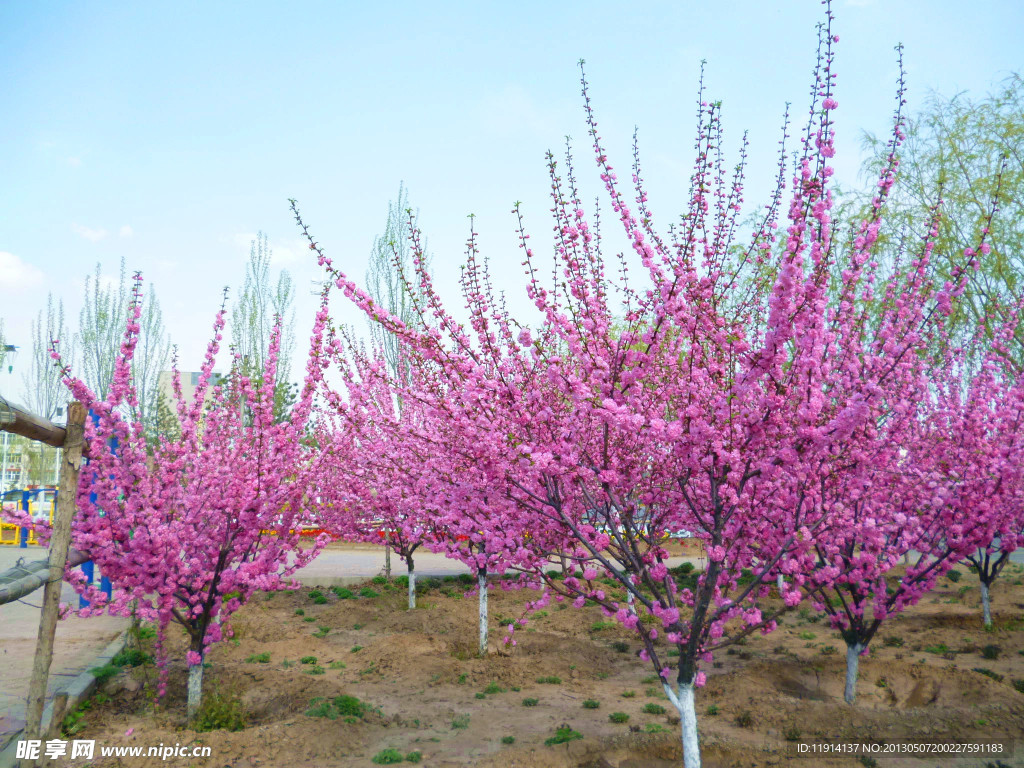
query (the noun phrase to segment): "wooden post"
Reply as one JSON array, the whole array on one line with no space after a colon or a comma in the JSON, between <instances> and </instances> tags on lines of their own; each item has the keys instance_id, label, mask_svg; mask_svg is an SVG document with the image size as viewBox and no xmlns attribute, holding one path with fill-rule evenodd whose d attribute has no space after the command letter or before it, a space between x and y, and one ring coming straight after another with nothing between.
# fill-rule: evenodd
<instances>
[{"instance_id":1,"label":"wooden post","mask_svg":"<svg viewBox=\"0 0 1024 768\"><path fill-rule=\"evenodd\" d=\"M48 739L59 738L63 721L67 710L68 698L68 693L65 689L55 693L52 708L52 718L49 726Z\"/></svg>"},{"instance_id":2,"label":"wooden post","mask_svg":"<svg viewBox=\"0 0 1024 768\"><path fill-rule=\"evenodd\" d=\"M80 467L82 462L83 438L86 409L80 402L73 402L69 406L60 477L57 506L49 548L49 579L44 588L42 610L29 690L24 738L28 740L41 738L41 723L46 695L49 668L51 663L54 639L65 566L71 539L71 526L75 511ZM23 768L30 765L32 761L22 761Z\"/></svg>"}]
</instances>

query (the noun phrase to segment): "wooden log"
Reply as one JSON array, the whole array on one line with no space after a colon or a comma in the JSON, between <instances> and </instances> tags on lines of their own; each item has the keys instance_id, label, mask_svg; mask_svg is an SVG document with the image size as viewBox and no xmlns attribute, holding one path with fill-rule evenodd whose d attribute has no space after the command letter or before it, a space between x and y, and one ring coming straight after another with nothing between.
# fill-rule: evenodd
<instances>
[{"instance_id":1,"label":"wooden log","mask_svg":"<svg viewBox=\"0 0 1024 768\"><path fill-rule=\"evenodd\" d=\"M68 409L68 419L63 450L57 505L49 551L49 578L44 587L41 616L27 704L25 739L41 739L41 723L46 694L49 668L52 660L53 644L64 572L71 539L71 525L75 510L79 476L82 460L83 438L86 409L80 402L72 402ZM32 761L23 761L22 767L27 768Z\"/></svg>"},{"instance_id":2,"label":"wooden log","mask_svg":"<svg viewBox=\"0 0 1024 768\"><path fill-rule=\"evenodd\" d=\"M50 576L48 559L42 559L19 565L0 573L0 605L15 601L45 586ZM66 562L66 567L74 567L82 564L91 558L75 549L70 549Z\"/></svg>"},{"instance_id":3,"label":"wooden log","mask_svg":"<svg viewBox=\"0 0 1024 768\"><path fill-rule=\"evenodd\" d=\"M0 423L0 430L27 437L31 439L51 446L60 448L64 445L66 438L66 429L29 412L19 405L8 402L5 411L9 411L14 417L13 423Z\"/></svg>"}]
</instances>

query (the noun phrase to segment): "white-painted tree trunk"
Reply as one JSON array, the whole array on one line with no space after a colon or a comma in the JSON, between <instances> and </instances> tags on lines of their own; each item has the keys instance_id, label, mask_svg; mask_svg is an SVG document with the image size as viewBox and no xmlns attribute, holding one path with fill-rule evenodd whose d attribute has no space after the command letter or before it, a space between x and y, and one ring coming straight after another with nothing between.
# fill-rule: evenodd
<instances>
[{"instance_id":1,"label":"white-painted tree trunk","mask_svg":"<svg viewBox=\"0 0 1024 768\"><path fill-rule=\"evenodd\" d=\"M411 565L408 572L408 606L409 610L415 609L416 605L416 599L415 570Z\"/></svg>"},{"instance_id":2,"label":"white-painted tree trunk","mask_svg":"<svg viewBox=\"0 0 1024 768\"><path fill-rule=\"evenodd\" d=\"M389 581L391 577L391 548L389 544L386 544L385 549L385 576Z\"/></svg>"},{"instance_id":3,"label":"white-painted tree trunk","mask_svg":"<svg viewBox=\"0 0 1024 768\"><path fill-rule=\"evenodd\" d=\"M989 629L993 624L992 623L990 603L989 586L983 582L980 585L984 626Z\"/></svg>"},{"instance_id":4,"label":"white-painted tree trunk","mask_svg":"<svg viewBox=\"0 0 1024 768\"><path fill-rule=\"evenodd\" d=\"M858 673L859 661L859 657L865 646L859 643L848 645L847 656L847 667L844 696L844 700L849 704L853 704L856 696L856 685Z\"/></svg>"},{"instance_id":5,"label":"white-painted tree trunk","mask_svg":"<svg viewBox=\"0 0 1024 768\"><path fill-rule=\"evenodd\" d=\"M200 663L189 667L187 695L187 716L191 719L196 715L201 704L202 697L203 664L201 660Z\"/></svg>"},{"instance_id":6,"label":"white-painted tree trunk","mask_svg":"<svg viewBox=\"0 0 1024 768\"><path fill-rule=\"evenodd\" d=\"M685 768L700 768L701 762L695 703L695 686L691 683L679 684L677 693L667 681L663 681L663 687L670 701L677 710L680 716L681 735Z\"/></svg>"},{"instance_id":7,"label":"white-painted tree trunk","mask_svg":"<svg viewBox=\"0 0 1024 768\"><path fill-rule=\"evenodd\" d=\"M785 583L783 575L781 573L777 575L776 580L777 589L780 596L782 595L784 588Z\"/></svg>"},{"instance_id":8,"label":"white-painted tree trunk","mask_svg":"<svg viewBox=\"0 0 1024 768\"><path fill-rule=\"evenodd\" d=\"M482 569L479 573L478 578L479 604L479 652L481 656L487 654L488 638L488 593L486 569Z\"/></svg>"}]
</instances>

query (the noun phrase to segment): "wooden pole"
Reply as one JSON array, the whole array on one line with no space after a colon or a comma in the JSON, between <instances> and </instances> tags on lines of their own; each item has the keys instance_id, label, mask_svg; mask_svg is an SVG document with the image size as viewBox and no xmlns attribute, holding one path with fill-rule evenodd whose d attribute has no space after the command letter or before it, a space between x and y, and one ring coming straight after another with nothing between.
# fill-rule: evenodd
<instances>
[{"instance_id":1,"label":"wooden pole","mask_svg":"<svg viewBox=\"0 0 1024 768\"><path fill-rule=\"evenodd\" d=\"M69 406L56 511L49 548L49 579L44 588L41 616L28 697L25 733L25 740L41 739L41 723L46 695L48 675L52 657L54 639L65 566L71 539L71 526L75 511L79 474L82 461L83 438L86 409L80 402L73 402ZM23 761L22 768L31 765L31 761Z\"/></svg>"}]
</instances>

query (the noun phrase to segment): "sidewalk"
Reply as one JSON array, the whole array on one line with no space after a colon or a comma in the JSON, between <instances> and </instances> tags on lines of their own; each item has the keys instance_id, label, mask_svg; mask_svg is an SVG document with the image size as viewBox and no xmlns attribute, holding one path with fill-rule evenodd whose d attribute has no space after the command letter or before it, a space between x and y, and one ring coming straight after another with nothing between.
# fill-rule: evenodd
<instances>
[{"instance_id":1,"label":"sidewalk","mask_svg":"<svg viewBox=\"0 0 1024 768\"><path fill-rule=\"evenodd\" d=\"M19 601L0 606L0 749L24 726L28 691L41 611L42 590L38 590ZM95 658L110 642L128 626L128 619L104 616L85 619L72 616L58 622L48 685L48 697L81 673L95 666ZM0 571L15 566L19 558L24 558L26 562L46 558L47 549L36 546L25 548L0 547ZM63 584L61 600L77 607L78 596L69 585Z\"/></svg>"}]
</instances>

